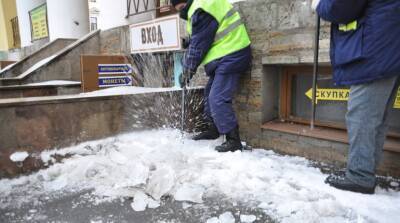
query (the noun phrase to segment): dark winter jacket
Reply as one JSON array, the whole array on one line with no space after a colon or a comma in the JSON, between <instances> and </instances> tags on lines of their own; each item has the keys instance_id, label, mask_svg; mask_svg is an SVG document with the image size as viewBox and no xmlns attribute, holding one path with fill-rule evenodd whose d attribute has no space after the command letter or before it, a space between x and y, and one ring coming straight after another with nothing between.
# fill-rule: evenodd
<instances>
[{"instance_id":1,"label":"dark winter jacket","mask_svg":"<svg viewBox=\"0 0 400 223\"><path fill-rule=\"evenodd\" d=\"M330 53L332 65L334 69L334 80L336 84L343 85L351 85L364 83L396 75L400 75L400 0L321 0L317 8L318 14L325 20L332 22L331 35L331 49ZM349 24L355 20L357 20L357 30L339 31L339 24Z\"/></svg>"},{"instance_id":2,"label":"dark winter jacket","mask_svg":"<svg viewBox=\"0 0 400 223\"><path fill-rule=\"evenodd\" d=\"M190 43L185 57L184 64L184 68L192 71L196 71L201 62L211 47L212 43L214 42L214 38L218 29L218 22L214 18L214 17L200 9L193 14L192 19L192 35L190 39ZM248 69L251 59L251 52L250 46L241 50L206 64L205 68L207 75L211 75L215 70L218 65L218 72L228 73L237 72L242 73Z\"/></svg>"}]
</instances>

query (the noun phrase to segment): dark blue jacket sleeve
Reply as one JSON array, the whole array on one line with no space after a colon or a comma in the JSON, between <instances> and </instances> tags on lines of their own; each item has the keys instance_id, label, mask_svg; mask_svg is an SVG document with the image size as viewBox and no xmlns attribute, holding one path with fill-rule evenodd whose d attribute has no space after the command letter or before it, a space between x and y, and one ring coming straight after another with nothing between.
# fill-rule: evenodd
<instances>
[{"instance_id":1,"label":"dark blue jacket sleeve","mask_svg":"<svg viewBox=\"0 0 400 223\"><path fill-rule=\"evenodd\" d=\"M193 14L192 19L192 35L190 39L190 43L188 48L186 54L184 62L184 68L189 70L195 72L203 59L211 47L211 46L214 41L215 35L218 29L218 22L214 18L214 17L200 9Z\"/></svg>"},{"instance_id":2,"label":"dark blue jacket sleeve","mask_svg":"<svg viewBox=\"0 0 400 223\"><path fill-rule=\"evenodd\" d=\"M321 0L317 8L317 12L321 18L327 21L338 24L347 24L359 18L362 14L369 0Z\"/></svg>"}]
</instances>

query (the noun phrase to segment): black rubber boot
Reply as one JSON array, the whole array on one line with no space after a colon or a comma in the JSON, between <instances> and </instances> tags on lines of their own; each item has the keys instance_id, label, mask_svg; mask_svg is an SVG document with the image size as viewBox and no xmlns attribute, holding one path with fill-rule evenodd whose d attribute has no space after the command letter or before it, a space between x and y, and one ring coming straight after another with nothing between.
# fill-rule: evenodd
<instances>
[{"instance_id":1,"label":"black rubber boot","mask_svg":"<svg viewBox=\"0 0 400 223\"><path fill-rule=\"evenodd\" d=\"M325 183L329 184L331 186L341 190L349 191L366 194L374 194L375 188L375 186L370 188L362 186L359 185L354 183L347 178L343 176L330 175L325 181Z\"/></svg>"},{"instance_id":2,"label":"black rubber boot","mask_svg":"<svg viewBox=\"0 0 400 223\"><path fill-rule=\"evenodd\" d=\"M226 134L226 143L225 141L222 145L215 147L215 150L219 152L233 152L239 150L243 150L243 146L242 146L239 134L239 128L237 127Z\"/></svg>"},{"instance_id":3,"label":"black rubber boot","mask_svg":"<svg viewBox=\"0 0 400 223\"><path fill-rule=\"evenodd\" d=\"M192 139L197 141L198 140L213 140L219 138L220 135L217 128L213 122L212 122L208 124L208 128L206 130L199 134L193 137Z\"/></svg>"}]
</instances>

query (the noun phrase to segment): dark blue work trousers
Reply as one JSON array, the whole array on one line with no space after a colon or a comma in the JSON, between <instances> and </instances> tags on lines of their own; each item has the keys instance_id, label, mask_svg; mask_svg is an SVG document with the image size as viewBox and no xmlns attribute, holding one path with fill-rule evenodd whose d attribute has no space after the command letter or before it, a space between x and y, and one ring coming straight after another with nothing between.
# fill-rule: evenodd
<instances>
[{"instance_id":1,"label":"dark blue work trousers","mask_svg":"<svg viewBox=\"0 0 400 223\"><path fill-rule=\"evenodd\" d=\"M236 73L227 74L221 73L217 70L214 74L209 74L209 80L206 86L204 91L205 105L205 113L208 118L212 118L214 122L218 129L219 133L223 134L227 133L233 129L238 125L235 113L232 106L232 101L233 97L238 85L240 74Z\"/></svg>"},{"instance_id":2,"label":"dark blue work trousers","mask_svg":"<svg viewBox=\"0 0 400 223\"><path fill-rule=\"evenodd\" d=\"M232 102L235 92L238 87L240 76L246 72L249 68L251 63L251 49L250 46L241 50L216 60L211 62L205 66L205 70L209 79L204 91L205 107L204 112L208 119L213 121L217 127L220 134L226 134L235 128L238 124L235 113L232 106Z\"/></svg>"}]
</instances>

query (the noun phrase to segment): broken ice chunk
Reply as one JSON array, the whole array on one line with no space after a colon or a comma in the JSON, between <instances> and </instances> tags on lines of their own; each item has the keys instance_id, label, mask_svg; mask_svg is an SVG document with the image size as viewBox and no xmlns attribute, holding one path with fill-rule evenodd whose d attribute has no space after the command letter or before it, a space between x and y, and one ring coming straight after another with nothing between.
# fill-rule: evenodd
<instances>
[{"instance_id":1,"label":"broken ice chunk","mask_svg":"<svg viewBox=\"0 0 400 223\"><path fill-rule=\"evenodd\" d=\"M196 203L201 203L203 202L202 197L204 193L205 189L202 186L190 184L184 184L179 188L178 188L174 196L175 200L180 201L190 201Z\"/></svg>"},{"instance_id":2,"label":"broken ice chunk","mask_svg":"<svg viewBox=\"0 0 400 223\"><path fill-rule=\"evenodd\" d=\"M158 200L164 195L168 193L172 188L174 186L175 178L174 170L171 167L167 166L163 166L152 172L149 182L146 189L146 192L150 194L154 199Z\"/></svg>"},{"instance_id":3,"label":"broken ice chunk","mask_svg":"<svg viewBox=\"0 0 400 223\"><path fill-rule=\"evenodd\" d=\"M240 221L243 223L251 223L255 221L256 220L256 216L252 215L240 215Z\"/></svg>"},{"instance_id":4,"label":"broken ice chunk","mask_svg":"<svg viewBox=\"0 0 400 223\"><path fill-rule=\"evenodd\" d=\"M146 210L146 208L148 204L148 199L149 199L147 195L140 191L139 191L135 194L134 199L134 200L131 204L131 206L135 212L136 210L137 212Z\"/></svg>"},{"instance_id":5,"label":"broken ice chunk","mask_svg":"<svg viewBox=\"0 0 400 223\"><path fill-rule=\"evenodd\" d=\"M22 152L16 152L10 155L10 160L12 160L14 162L22 162L30 155L26 152L24 151Z\"/></svg>"},{"instance_id":6,"label":"broken ice chunk","mask_svg":"<svg viewBox=\"0 0 400 223\"><path fill-rule=\"evenodd\" d=\"M219 219L220 223L235 223L235 219L231 212L226 212L222 214L219 217Z\"/></svg>"},{"instance_id":7,"label":"broken ice chunk","mask_svg":"<svg viewBox=\"0 0 400 223\"><path fill-rule=\"evenodd\" d=\"M160 206L160 202L154 200L150 198L148 200L148 208L153 209L158 208Z\"/></svg>"},{"instance_id":8,"label":"broken ice chunk","mask_svg":"<svg viewBox=\"0 0 400 223\"><path fill-rule=\"evenodd\" d=\"M115 151L110 154L110 159L114 162L121 165L126 164L128 161L128 159L122 154L119 152Z\"/></svg>"},{"instance_id":9,"label":"broken ice chunk","mask_svg":"<svg viewBox=\"0 0 400 223\"><path fill-rule=\"evenodd\" d=\"M209 219L205 222L208 223L220 223L219 219L216 217L214 217Z\"/></svg>"}]
</instances>

